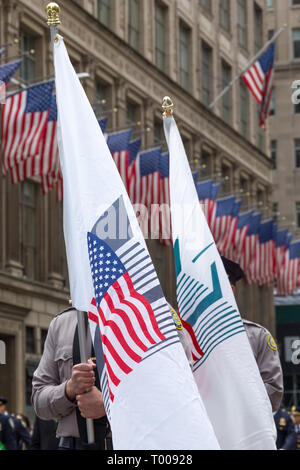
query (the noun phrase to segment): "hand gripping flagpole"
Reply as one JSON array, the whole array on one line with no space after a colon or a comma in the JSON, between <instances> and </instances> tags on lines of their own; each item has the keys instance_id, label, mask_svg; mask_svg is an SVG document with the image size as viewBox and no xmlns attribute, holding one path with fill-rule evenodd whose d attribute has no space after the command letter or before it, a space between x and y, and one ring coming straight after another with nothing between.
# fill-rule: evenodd
<instances>
[{"instance_id":1,"label":"hand gripping flagpole","mask_svg":"<svg viewBox=\"0 0 300 470\"><path fill-rule=\"evenodd\" d=\"M54 2L50 2L46 7L46 11L48 18L47 23L50 28L51 40L53 51L54 53L54 45L58 40L58 27L61 23L59 17L60 7ZM85 324L84 317L86 313L82 311L77 311L78 333L79 339L79 343L80 355L81 363L85 363L88 361L88 357ZM95 441L93 419L86 419L87 431L88 443L92 445Z\"/></svg>"}]
</instances>

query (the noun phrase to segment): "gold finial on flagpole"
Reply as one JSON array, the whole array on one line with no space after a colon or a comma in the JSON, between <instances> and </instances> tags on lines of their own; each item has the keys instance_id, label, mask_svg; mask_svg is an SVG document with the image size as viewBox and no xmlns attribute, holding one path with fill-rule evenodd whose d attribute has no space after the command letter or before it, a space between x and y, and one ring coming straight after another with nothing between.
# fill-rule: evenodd
<instances>
[{"instance_id":1,"label":"gold finial on flagpole","mask_svg":"<svg viewBox=\"0 0 300 470\"><path fill-rule=\"evenodd\" d=\"M58 4L54 2L50 2L46 7L46 12L48 17L47 24L50 26L56 26L60 25L60 21L59 16L60 8Z\"/></svg>"},{"instance_id":2,"label":"gold finial on flagpole","mask_svg":"<svg viewBox=\"0 0 300 470\"><path fill-rule=\"evenodd\" d=\"M163 116L171 116L173 115L173 111L174 105L170 97L166 96L165 95L162 102Z\"/></svg>"}]
</instances>

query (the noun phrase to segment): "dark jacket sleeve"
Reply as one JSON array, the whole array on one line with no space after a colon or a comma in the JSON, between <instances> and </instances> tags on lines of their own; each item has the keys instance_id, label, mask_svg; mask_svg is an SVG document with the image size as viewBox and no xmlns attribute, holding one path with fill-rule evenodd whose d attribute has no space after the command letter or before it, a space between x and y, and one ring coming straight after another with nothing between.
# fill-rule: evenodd
<instances>
[{"instance_id":1,"label":"dark jacket sleeve","mask_svg":"<svg viewBox=\"0 0 300 470\"><path fill-rule=\"evenodd\" d=\"M17 450L17 446L15 430L10 423L8 418L4 423L3 426L3 443L5 447L6 450Z\"/></svg>"},{"instance_id":2,"label":"dark jacket sleeve","mask_svg":"<svg viewBox=\"0 0 300 470\"><path fill-rule=\"evenodd\" d=\"M21 420L17 418L14 422L15 424L15 430L17 437L17 441L22 444L23 442L25 445L28 450L31 444L31 436L28 429L27 428L22 422Z\"/></svg>"}]
</instances>

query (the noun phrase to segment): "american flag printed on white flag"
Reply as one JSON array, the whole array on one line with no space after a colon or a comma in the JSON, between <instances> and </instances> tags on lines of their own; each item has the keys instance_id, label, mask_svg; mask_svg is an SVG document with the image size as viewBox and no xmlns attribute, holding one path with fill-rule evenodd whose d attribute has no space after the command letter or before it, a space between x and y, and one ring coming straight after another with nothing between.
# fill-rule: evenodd
<instances>
[{"instance_id":1,"label":"american flag printed on white flag","mask_svg":"<svg viewBox=\"0 0 300 470\"><path fill-rule=\"evenodd\" d=\"M55 78L58 110L58 144L64 183L64 226L71 295L74 309L89 312L90 326L97 359L97 364L107 415L111 425L114 449L219 449L218 443L199 394L187 359L170 316L168 307L149 256L148 251L123 183L108 148L92 108L71 64L62 37L58 35L58 40L54 45Z\"/></svg>"},{"instance_id":2,"label":"american flag printed on white flag","mask_svg":"<svg viewBox=\"0 0 300 470\"><path fill-rule=\"evenodd\" d=\"M170 196L175 263L177 282L177 297L179 312L187 332L193 342L193 372L201 396L222 449L244 450L264 449L275 450L276 431L270 402L247 337L227 275L199 202L190 167L176 123L172 116L165 116L164 127L170 155ZM180 207L181 211L175 209Z\"/></svg>"}]
</instances>

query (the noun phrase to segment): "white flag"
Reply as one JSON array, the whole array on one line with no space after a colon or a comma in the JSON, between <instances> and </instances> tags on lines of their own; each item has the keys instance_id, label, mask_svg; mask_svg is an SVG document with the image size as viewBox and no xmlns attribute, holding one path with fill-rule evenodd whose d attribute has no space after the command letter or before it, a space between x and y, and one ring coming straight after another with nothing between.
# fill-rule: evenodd
<instances>
[{"instance_id":1,"label":"white flag","mask_svg":"<svg viewBox=\"0 0 300 470\"><path fill-rule=\"evenodd\" d=\"M176 123L172 116L166 116L164 120L164 127L170 155L170 193L172 225L177 282L177 297L180 314L185 328L190 336L194 362L194 375L202 398L220 445L222 449L275 449L275 438L276 434L270 402L260 375L221 259L199 203L189 164Z\"/></svg>"},{"instance_id":2,"label":"white flag","mask_svg":"<svg viewBox=\"0 0 300 470\"><path fill-rule=\"evenodd\" d=\"M105 406L112 430L114 449L217 449L219 446L204 407L177 333L129 199L90 104L71 64L61 36L54 45L54 55L58 116L58 136L61 164L64 182L64 229L72 300L75 308L88 312Z\"/></svg>"}]
</instances>

